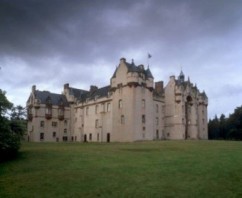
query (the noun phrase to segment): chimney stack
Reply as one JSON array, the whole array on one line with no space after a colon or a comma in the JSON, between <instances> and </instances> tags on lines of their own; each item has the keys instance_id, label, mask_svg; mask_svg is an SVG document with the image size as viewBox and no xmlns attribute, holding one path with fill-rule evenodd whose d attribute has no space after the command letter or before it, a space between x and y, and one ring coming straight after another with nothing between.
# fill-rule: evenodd
<instances>
[{"instance_id":1,"label":"chimney stack","mask_svg":"<svg viewBox=\"0 0 242 198\"><path fill-rule=\"evenodd\" d=\"M96 91L98 88L97 86L91 85L90 88L90 92Z\"/></svg>"},{"instance_id":2,"label":"chimney stack","mask_svg":"<svg viewBox=\"0 0 242 198\"><path fill-rule=\"evenodd\" d=\"M35 92L36 90L36 85L33 85L32 88L32 92Z\"/></svg>"},{"instance_id":3,"label":"chimney stack","mask_svg":"<svg viewBox=\"0 0 242 198\"><path fill-rule=\"evenodd\" d=\"M65 83L67 84L64 84L64 89L68 89L69 87L69 83Z\"/></svg>"}]
</instances>

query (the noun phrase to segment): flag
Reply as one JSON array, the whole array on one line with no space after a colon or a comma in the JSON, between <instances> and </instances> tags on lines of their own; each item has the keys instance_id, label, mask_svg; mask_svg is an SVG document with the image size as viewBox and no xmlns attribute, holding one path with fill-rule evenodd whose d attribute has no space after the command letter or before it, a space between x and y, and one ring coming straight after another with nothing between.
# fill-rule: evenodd
<instances>
[{"instance_id":1,"label":"flag","mask_svg":"<svg viewBox=\"0 0 242 198\"><path fill-rule=\"evenodd\" d=\"M152 57L151 54L148 53L148 58L151 58Z\"/></svg>"}]
</instances>

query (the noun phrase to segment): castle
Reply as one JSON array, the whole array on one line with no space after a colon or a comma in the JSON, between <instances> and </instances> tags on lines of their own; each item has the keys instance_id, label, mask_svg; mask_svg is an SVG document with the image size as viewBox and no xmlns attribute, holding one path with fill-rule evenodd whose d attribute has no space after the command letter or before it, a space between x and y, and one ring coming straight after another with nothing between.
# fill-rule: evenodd
<instances>
[{"instance_id":1,"label":"castle","mask_svg":"<svg viewBox=\"0 0 242 198\"><path fill-rule=\"evenodd\" d=\"M200 92L198 88L190 82L189 77L187 81L182 71L178 77L171 76L168 83L164 88L163 81L154 82L154 78L149 68L145 69L143 65L136 66L133 61L130 63L126 62L125 58L121 58L119 64L110 80L110 85L100 88L96 86L90 86L90 90L84 90L71 87L67 84L64 85L64 89L62 94L58 94L47 91L41 91L37 90L35 84L32 88L32 91L27 102L28 114L28 139L35 142L42 141L54 142L63 141L96 142L128 142L148 140L165 140L208 139L207 122L207 111L208 99L205 92Z\"/></svg>"}]
</instances>

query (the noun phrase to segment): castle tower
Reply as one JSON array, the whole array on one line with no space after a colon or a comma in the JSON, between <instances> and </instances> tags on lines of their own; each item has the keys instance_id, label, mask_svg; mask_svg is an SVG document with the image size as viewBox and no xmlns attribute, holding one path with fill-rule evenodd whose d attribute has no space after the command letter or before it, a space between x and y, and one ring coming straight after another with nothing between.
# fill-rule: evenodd
<instances>
[{"instance_id":1,"label":"castle tower","mask_svg":"<svg viewBox=\"0 0 242 198\"><path fill-rule=\"evenodd\" d=\"M127 141L148 140L152 140L154 136L153 123L153 77L149 69L145 69L143 65L136 66L134 62L130 63L126 62L125 58L121 58L120 63L111 79L111 87L113 98L113 107L112 105L113 113L113 141Z\"/></svg>"}]
</instances>

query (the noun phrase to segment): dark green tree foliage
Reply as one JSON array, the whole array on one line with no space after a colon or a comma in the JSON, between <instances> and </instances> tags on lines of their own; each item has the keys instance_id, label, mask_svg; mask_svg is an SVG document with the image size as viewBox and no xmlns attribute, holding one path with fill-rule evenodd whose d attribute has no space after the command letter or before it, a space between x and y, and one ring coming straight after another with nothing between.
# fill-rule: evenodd
<instances>
[{"instance_id":1,"label":"dark green tree foliage","mask_svg":"<svg viewBox=\"0 0 242 198\"><path fill-rule=\"evenodd\" d=\"M215 118L211 120L209 120L208 127L209 139L219 139L238 140L242 140L242 106L240 107L238 107L235 109L233 114L229 115L229 117L227 118L222 114L219 119L218 119L216 115Z\"/></svg>"},{"instance_id":2,"label":"dark green tree foliage","mask_svg":"<svg viewBox=\"0 0 242 198\"><path fill-rule=\"evenodd\" d=\"M3 161L10 158L14 157L17 153L20 147L20 138L24 133L25 129L23 125L23 124L18 123L22 120L13 119L9 120L6 115L7 115L8 110L9 112L13 106L14 105L10 102L9 102L5 95L6 93L0 89L0 161ZM22 122L24 121L23 119Z\"/></svg>"}]
</instances>

